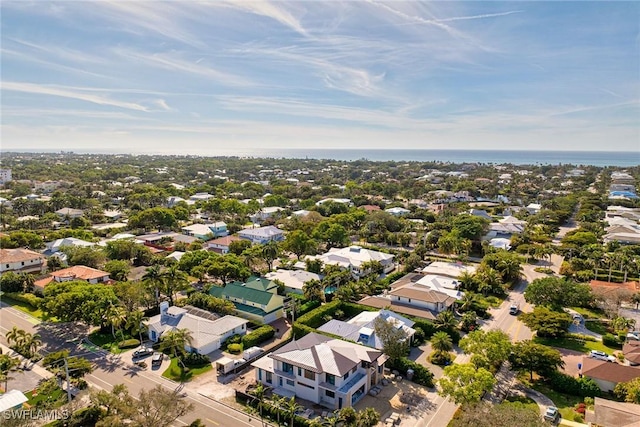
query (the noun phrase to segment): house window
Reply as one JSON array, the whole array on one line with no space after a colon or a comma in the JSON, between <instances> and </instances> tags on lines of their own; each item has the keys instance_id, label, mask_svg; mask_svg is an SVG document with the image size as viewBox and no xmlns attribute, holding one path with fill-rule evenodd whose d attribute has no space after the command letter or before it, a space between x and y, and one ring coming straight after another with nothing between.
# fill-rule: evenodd
<instances>
[{"instance_id":1,"label":"house window","mask_svg":"<svg viewBox=\"0 0 640 427\"><path fill-rule=\"evenodd\" d=\"M295 382L292 380L288 380L287 379L286 384L289 386L293 387L295 386Z\"/></svg>"},{"instance_id":2,"label":"house window","mask_svg":"<svg viewBox=\"0 0 640 427\"><path fill-rule=\"evenodd\" d=\"M270 384L272 384L272 373L267 371L266 372L265 371L266 375L265 381Z\"/></svg>"},{"instance_id":3,"label":"house window","mask_svg":"<svg viewBox=\"0 0 640 427\"><path fill-rule=\"evenodd\" d=\"M347 372L344 376L344 380L347 380L350 374L350 372Z\"/></svg>"},{"instance_id":4,"label":"house window","mask_svg":"<svg viewBox=\"0 0 640 427\"><path fill-rule=\"evenodd\" d=\"M307 370L305 370L304 373L304 377L308 379L316 381L315 380L315 373L311 371Z\"/></svg>"},{"instance_id":5,"label":"house window","mask_svg":"<svg viewBox=\"0 0 640 427\"><path fill-rule=\"evenodd\" d=\"M298 376L302 376L302 370L299 366L298 369Z\"/></svg>"},{"instance_id":6,"label":"house window","mask_svg":"<svg viewBox=\"0 0 640 427\"><path fill-rule=\"evenodd\" d=\"M409 297L408 302L411 303L411 299Z\"/></svg>"},{"instance_id":7,"label":"house window","mask_svg":"<svg viewBox=\"0 0 640 427\"><path fill-rule=\"evenodd\" d=\"M326 382L332 385L335 385L335 375L329 374L327 372L326 377Z\"/></svg>"},{"instance_id":8,"label":"house window","mask_svg":"<svg viewBox=\"0 0 640 427\"><path fill-rule=\"evenodd\" d=\"M354 366L351 372L354 373L355 373L357 369L357 365L355 366Z\"/></svg>"},{"instance_id":9,"label":"house window","mask_svg":"<svg viewBox=\"0 0 640 427\"><path fill-rule=\"evenodd\" d=\"M24 266L25 265L24 261L20 263L22 264L20 265Z\"/></svg>"},{"instance_id":10,"label":"house window","mask_svg":"<svg viewBox=\"0 0 640 427\"><path fill-rule=\"evenodd\" d=\"M325 393L326 396L331 398L335 398L335 392L328 390L326 390Z\"/></svg>"},{"instance_id":11,"label":"house window","mask_svg":"<svg viewBox=\"0 0 640 427\"><path fill-rule=\"evenodd\" d=\"M283 383L282 377L278 377L278 382L280 387L282 387Z\"/></svg>"},{"instance_id":12,"label":"house window","mask_svg":"<svg viewBox=\"0 0 640 427\"><path fill-rule=\"evenodd\" d=\"M400 301L401 299L398 295L397 297L397 301Z\"/></svg>"},{"instance_id":13,"label":"house window","mask_svg":"<svg viewBox=\"0 0 640 427\"><path fill-rule=\"evenodd\" d=\"M285 362L282 362L282 370L285 372L292 374L293 372L293 365L289 364Z\"/></svg>"}]
</instances>

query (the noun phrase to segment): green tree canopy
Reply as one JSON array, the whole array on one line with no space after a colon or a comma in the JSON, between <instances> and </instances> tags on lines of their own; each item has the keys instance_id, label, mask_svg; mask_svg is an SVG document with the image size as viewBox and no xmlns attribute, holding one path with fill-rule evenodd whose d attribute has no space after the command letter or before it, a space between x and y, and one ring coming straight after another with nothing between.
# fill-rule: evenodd
<instances>
[{"instance_id":1,"label":"green tree canopy","mask_svg":"<svg viewBox=\"0 0 640 427\"><path fill-rule=\"evenodd\" d=\"M524 324L528 326L531 330L535 331L539 337L557 338L565 335L572 320L570 315L564 312L557 312L543 306L537 306L533 312L520 314L520 318Z\"/></svg>"},{"instance_id":2,"label":"green tree canopy","mask_svg":"<svg viewBox=\"0 0 640 427\"><path fill-rule=\"evenodd\" d=\"M466 354L472 354L471 363L478 368L482 367L488 369L499 366L508 359L512 346L510 337L503 331L495 329L488 331L481 330L479 329L471 332L460 341L460 346Z\"/></svg>"},{"instance_id":3,"label":"green tree canopy","mask_svg":"<svg viewBox=\"0 0 640 427\"><path fill-rule=\"evenodd\" d=\"M555 310L560 310L565 307L583 307L591 305L594 301L594 297L589 286L585 284L580 284L566 278L552 277L543 277L535 280L527 286L524 295L527 302L540 306L545 306Z\"/></svg>"},{"instance_id":4,"label":"green tree canopy","mask_svg":"<svg viewBox=\"0 0 640 427\"><path fill-rule=\"evenodd\" d=\"M544 377L548 377L549 374L564 366L561 353L550 347L536 343L530 340L527 340L514 343L509 359L512 369L521 372L529 372L532 381L534 372Z\"/></svg>"},{"instance_id":5,"label":"green tree canopy","mask_svg":"<svg viewBox=\"0 0 640 427\"><path fill-rule=\"evenodd\" d=\"M454 364L444 368L444 375L438 382L440 389L440 394L445 397L451 397L454 402L458 404L479 402L484 394L492 389L496 380L491 372L483 368L477 368L471 364Z\"/></svg>"}]
</instances>

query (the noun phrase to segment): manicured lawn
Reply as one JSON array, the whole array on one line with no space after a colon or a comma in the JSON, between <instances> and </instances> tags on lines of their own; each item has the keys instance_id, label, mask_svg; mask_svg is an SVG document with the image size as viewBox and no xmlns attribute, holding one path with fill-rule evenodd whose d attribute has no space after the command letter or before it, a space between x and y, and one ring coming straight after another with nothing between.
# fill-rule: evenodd
<instances>
[{"instance_id":1,"label":"manicured lawn","mask_svg":"<svg viewBox=\"0 0 640 427\"><path fill-rule=\"evenodd\" d=\"M536 402L532 399L528 397L524 396L509 396L502 404L515 406L519 408L528 409L532 410L537 413L539 412L539 408Z\"/></svg>"},{"instance_id":2,"label":"manicured lawn","mask_svg":"<svg viewBox=\"0 0 640 427\"><path fill-rule=\"evenodd\" d=\"M58 319L47 317L43 311L38 308L36 308L27 303L21 301L17 301L5 296L1 297L2 302L10 305L14 308L28 314L41 320L55 321Z\"/></svg>"},{"instance_id":3,"label":"manicured lawn","mask_svg":"<svg viewBox=\"0 0 640 427\"><path fill-rule=\"evenodd\" d=\"M543 383L539 381L535 381L532 385L532 388L544 394L552 400L560 412L562 418L572 421L574 421L574 417L579 414L573 409L577 404L583 402L583 398L557 392L549 388Z\"/></svg>"},{"instance_id":4,"label":"manicured lawn","mask_svg":"<svg viewBox=\"0 0 640 427\"><path fill-rule=\"evenodd\" d=\"M595 321L585 321L585 327L591 331L597 333L601 335L608 333L607 328L607 324L603 322L593 320Z\"/></svg>"},{"instance_id":5,"label":"manicured lawn","mask_svg":"<svg viewBox=\"0 0 640 427\"><path fill-rule=\"evenodd\" d=\"M606 317L603 311L599 309L594 309L579 307L570 307L574 310L580 314L586 319L600 319Z\"/></svg>"},{"instance_id":6,"label":"manicured lawn","mask_svg":"<svg viewBox=\"0 0 640 427\"><path fill-rule=\"evenodd\" d=\"M619 348L613 348L606 346L601 341L581 341L565 338L554 339L546 338L534 337L533 340L538 343L552 347L562 348L586 353L592 350L599 350L611 354L615 351L619 351Z\"/></svg>"},{"instance_id":7,"label":"manicured lawn","mask_svg":"<svg viewBox=\"0 0 640 427\"><path fill-rule=\"evenodd\" d=\"M90 334L89 337L90 341L99 347L108 351L114 354L120 354L128 349L119 349L118 344L122 338L119 332L116 332L116 340L111 333L101 333L97 331ZM125 340L132 337L125 335Z\"/></svg>"},{"instance_id":8,"label":"manicured lawn","mask_svg":"<svg viewBox=\"0 0 640 427\"><path fill-rule=\"evenodd\" d=\"M178 362L178 358L172 358L170 365L162 374L163 377L170 379L174 381L183 382L187 382L199 375L214 369L210 363L201 367L193 367L189 368L188 372L184 373L183 374L182 369Z\"/></svg>"},{"instance_id":9,"label":"manicured lawn","mask_svg":"<svg viewBox=\"0 0 640 427\"><path fill-rule=\"evenodd\" d=\"M30 391L24 394L28 399L27 404L32 407L38 403L43 401L50 400L55 401L62 397L65 392L61 388L56 388L52 393L48 394L36 394L36 396L33 396L34 391Z\"/></svg>"}]
</instances>

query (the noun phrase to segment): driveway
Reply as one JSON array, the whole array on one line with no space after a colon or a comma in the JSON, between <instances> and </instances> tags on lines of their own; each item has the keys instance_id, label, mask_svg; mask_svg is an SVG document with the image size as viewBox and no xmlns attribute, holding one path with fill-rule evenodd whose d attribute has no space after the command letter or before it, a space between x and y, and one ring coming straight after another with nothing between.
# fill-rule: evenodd
<instances>
[{"instance_id":1,"label":"driveway","mask_svg":"<svg viewBox=\"0 0 640 427\"><path fill-rule=\"evenodd\" d=\"M579 373L578 364L581 364L585 355L585 353L580 352L566 349L556 348L562 355L562 359L565 364L561 371L567 374L576 377Z\"/></svg>"}]
</instances>

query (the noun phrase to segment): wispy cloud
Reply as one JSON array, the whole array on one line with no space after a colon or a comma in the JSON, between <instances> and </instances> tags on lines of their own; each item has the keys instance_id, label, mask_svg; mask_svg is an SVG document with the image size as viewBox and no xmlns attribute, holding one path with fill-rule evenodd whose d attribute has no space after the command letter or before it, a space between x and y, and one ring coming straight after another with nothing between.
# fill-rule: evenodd
<instances>
[{"instance_id":1,"label":"wispy cloud","mask_svg":"<svg viewBox=\"0 0 640 427\"><path fill-rule=\"evenodd\" d=\"M140 111L149 111L147 107L139 104L114 100L109 98L92 94L79 92L79 91L61 87L43 85L31 83L15 82L2 82L2 91L12 91L40 95L45 95L61 97L79 100L100 105L113 106L126 109Z\"/></svg>"},{"instance_id":2,"label":"wispy cloud","mask_svg":"<svg viewBox=\"0 0 640 427\"><path fill-rule=\"evenodd\" d=\"M280 6L280 2L272 2L265 0L246 1L242 0L234 0L236 1L224 2L212 2L213 5L232 7L258 15L270 18L304 36L308 36L308 32L302 25L298 18L284 8Z\"/></svg>"}]
</instances>

